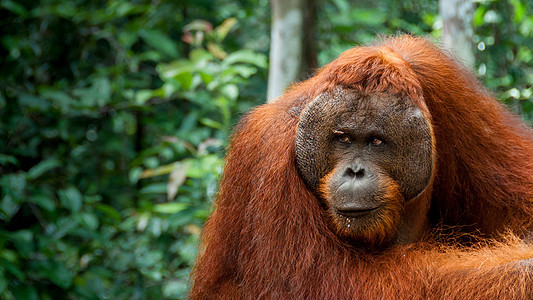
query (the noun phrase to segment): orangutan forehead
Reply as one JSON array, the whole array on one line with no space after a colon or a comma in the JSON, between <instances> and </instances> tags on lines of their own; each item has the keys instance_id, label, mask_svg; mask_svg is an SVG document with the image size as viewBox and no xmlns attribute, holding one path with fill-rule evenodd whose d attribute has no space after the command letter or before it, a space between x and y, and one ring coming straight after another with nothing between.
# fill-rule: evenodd
<instances>
[{"instance_id":1,"label":"orangutan forehead","mask_svg":"<svg viewBox=\"0 0 533 300\"><path fill-rule=\"evenodd\" d=\"M395 95L383 93L367 93L352 91L345 89L338 88L334 93L325 97L328 101L334 102L337 107L338 111L348 111L346 112L363 111L373 113L377 113L385 111L398 112L414 108L415 106L413 102L409 98L399 95Z\"/></svg>"},{"instance_id":2,"label":"orangutan forehead","mask_svg":"<svg viewBox=\"0 0 533 300\"><path fill-rule=\"evenodd\" d=\"M407 98L401 98L397 96L382 94L358 94L357 92L355 98L338 107L338 111L340 112L341 119L345 119L349 117L354 118L369 118L373 119L388 116L404 116L409 112L414 112L419 111L413 103Z\"/></svg>"},{"instance_id":3,"label":"orangutan forehead","mask_svg":"<svg viewBox=\"0 0 533 300\"><path fill-rule=\"evenodd\" d=\"M378 119L382 118L395 119L406 117L419 115L421 113L417 106L410 99L405 96L378 92L363 92L351 90L338 85L332 92L325 92L316 97L304 110L307 111L300 117L307 116L304 118L316 118L316 121L323 120L329 120L329 122L345 120L348 118L364 120L367 119Z\"/></svg>"}]
</instances>

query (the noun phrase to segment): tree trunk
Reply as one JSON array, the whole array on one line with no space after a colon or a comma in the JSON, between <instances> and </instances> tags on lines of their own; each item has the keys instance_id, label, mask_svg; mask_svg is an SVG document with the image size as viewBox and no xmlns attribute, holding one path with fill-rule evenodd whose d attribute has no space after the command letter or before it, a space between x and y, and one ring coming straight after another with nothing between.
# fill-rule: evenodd
<instances>
[{"instance_id":1,"label":"tree trunk","mask_svg":"<svg viewBox=\"0 0 533 300\"><path fill-rule=\"evenodd\" d=\"M317 64L315 45L315 23L316 15L315 0L271 0L272 21L271 34L270 61L267 96L269 102L280 96L285 88L293 82L300 80L305 79L310 72L310 68L316 68Z\"/></svg>"},{"instance_id":2,"label":"tree trunk","mask_svg":"<svg viewBox=\"0 0 533 300\"><path fill-rule=\"evenodd\" d=\"M472 24L474 9L474 4L472 0L439 0L439 9L442 19L443 26L442 29L442 40L445 46L450 50L469 67L474 67L473 42L473 37L474 33Z\"/></svg>"}]
</instances>

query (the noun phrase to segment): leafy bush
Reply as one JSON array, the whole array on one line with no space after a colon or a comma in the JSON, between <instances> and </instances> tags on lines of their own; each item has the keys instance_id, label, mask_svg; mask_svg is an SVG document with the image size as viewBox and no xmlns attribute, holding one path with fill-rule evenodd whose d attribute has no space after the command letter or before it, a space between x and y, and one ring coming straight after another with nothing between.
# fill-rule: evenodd
<instances>
[{"instance_id":1,"label":"leafy bush","mask_svg":"<svg viewBox=\"0 0 533 300\"><path fill-rule=\"evenodd\" d=\"M533 7L531 1L515 0L507 0L503 1L488 1L478 7L474 15L474 24L476 31L477 69L478 73L490 89L497 92L499 97L517 114L521 114L526 121L533 125L533 14L531 14Z\"/></svg>"},{"instance_id":2,"label":"leafy bush","mask_svg":"<svg viewBox=\"0 0 533 300\"><path fill-rule=\"evenodd\" d=\"M252 50L224 49L225 38L231 30L239 30L237 19L230 17L214 28L208 21L176 20L175 12L184 8L171 2L131 1L116 0L107 2L51 1L35 4L8 1L1 1L1 13L7 17L0 42L3 57L0 102L0 212L0 293L3 299L71 298L138 299L184 298L187 292L188 274L195 257L198 233L210 210L218 176L223 165L223 151L228 133L238 113L257 103L261 96L247 91L242 93L244 83L266 66L266 57Z\"/></svg>"}]
</instances>

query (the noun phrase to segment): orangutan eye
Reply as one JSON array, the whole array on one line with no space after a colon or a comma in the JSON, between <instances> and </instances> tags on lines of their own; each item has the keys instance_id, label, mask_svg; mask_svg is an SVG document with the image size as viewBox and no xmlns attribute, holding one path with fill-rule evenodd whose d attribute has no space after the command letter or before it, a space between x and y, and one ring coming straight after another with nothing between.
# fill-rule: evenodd
<instances>
[{"instance_id":1,"label":"orangutan eye","mask_svg":"<svg viewBox=\"0 0 533 300\"><path fill-rule=\"evenodd\" d=\"M346 134L342 134L344 135L339 136L338 140L339 138L339 142L340 141L344 143L350 143L351 141L350 137Z\"/></svg>"},{"instance_id":2,"label":"orangutan eye","mask_svg":"<svg viewBox=\"0 0 533 300\"><path fill-rule=\"evenodd\" d=\"M373 138L370 139L370 144L372 144L374 146L379 146L383 144L383 141L381 139L373 137Z\"/></svg>"},{"instance_id":3,"label":"orangutan eye","mask_svg":"<svg viewBox=\"0 0 533 300\"><path fill-rule=\"evenodd\" d=\"M336 136L339 141L343 143L351 143L352 140L351 139L350 135L342 131L338 130L334 130L333 132Z\"/></svg>"}]
</instances>

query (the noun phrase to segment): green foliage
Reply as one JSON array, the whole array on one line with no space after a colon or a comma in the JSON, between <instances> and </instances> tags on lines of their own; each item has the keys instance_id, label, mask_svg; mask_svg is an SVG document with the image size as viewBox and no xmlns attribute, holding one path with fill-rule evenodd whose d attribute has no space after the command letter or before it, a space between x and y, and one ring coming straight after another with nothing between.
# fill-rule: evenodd
<instances>
[{"instance_id":1,"label":"green foliage","mask_svg":"<svg viewBox=\"0 0 533 300\"><path fill-rule=\"evenodd\" d=\"M533 13L532 15L533 5L530 1L518 0L505 0L501 1L482 1L474 14L474 22L476 34L475 41L477 45L477 55L476 60L478 73L490 89L498 93L499 97L517 113L522 115L525 120L533 124Z\"/></svg>"},{"instance_id":2,"label":"green foliage","mask_svg":"<svg viewBox=\"0 0 533 300\"><path fill-rule=\"evenodd\" d=\"M230 130L240 112L260 102L265 93L254 90L253 77L260 73L257 82L264 82L266 56L249 47L244 48L231 35L238 34L247 23L236 18L253 8L222 1L216 3L225 18L202 21L187 17L191 11L199 15L214 16L215 12L208 1L83 1L43 1L39 3L2 0L0 4L2 18L0 96L0 202L0 294L2 299L168 299L185 298L188 287L188 276L195 257L199 230L209 213L223 161L223 151Z\"/></svg>"}]
</instances>

